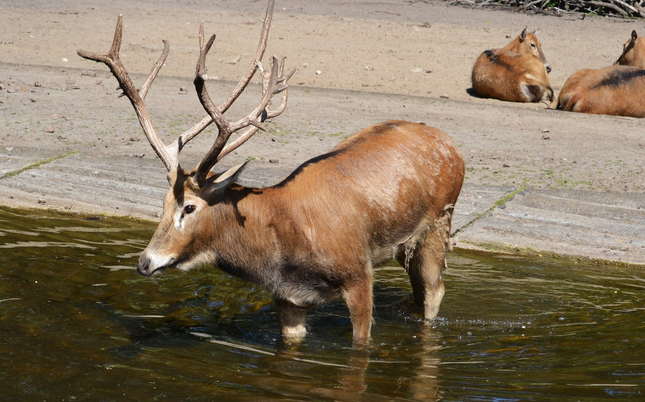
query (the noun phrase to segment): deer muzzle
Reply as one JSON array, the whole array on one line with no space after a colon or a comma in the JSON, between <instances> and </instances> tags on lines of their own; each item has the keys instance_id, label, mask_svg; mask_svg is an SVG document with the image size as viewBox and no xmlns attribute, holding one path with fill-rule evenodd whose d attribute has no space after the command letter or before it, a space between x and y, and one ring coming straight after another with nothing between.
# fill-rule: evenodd
<instances>
[{"instance_id":1,"label":"deer muzzle","mask_svg":"<svg viewBox=\"0 0 645 402\"><path fill-rule=\"evenodd\" d=\"M145 251L140 257L137 266L137 271L140 275L148 277L159 275L167 268L171 266L176 260L172 259L163 263L164 264L155 263L153 259L149 258Z\"/></svg>"}]
</instances>

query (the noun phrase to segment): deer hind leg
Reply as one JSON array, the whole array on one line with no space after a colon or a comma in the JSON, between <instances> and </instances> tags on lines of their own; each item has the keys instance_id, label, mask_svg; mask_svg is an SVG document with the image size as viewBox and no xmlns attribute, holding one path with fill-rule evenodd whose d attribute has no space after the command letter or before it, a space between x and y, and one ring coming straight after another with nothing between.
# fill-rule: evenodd
<instances>
[{"instance_id":1,"label":"deer hind leg","mask_svg":"<svg viewBox=\"0 0 645 402\"><path fill-rule=\"evenodd\" d=\"M348 308L353 328L353 343L364 344L368 342L370 337L372 320L373 296L372 270L371 268L366 271L365 277L354 281L345 287L342 294Z\"/></svg>"},{"instance_id":2,"label":"deer hind leg","mask_svg":"<svg viewBox=\"0 0 645 402\"><path fill-rule=\"evenodd\" d=\"M564 111L581 112L583 108L584 104L584 97L580 95L580 92L573 92L567 95L564 100L560 102L560 105Z\"/></svg>"},{"instance_id":3,"label":"deer hind leg","mask_svg":"<svg viewBox=\"0 0 645 402\"><path fill-rule=\"evenodd\" d=\"M430 226L413 245L407 245L397 255L397 260L408 272L413 291L415 303L423 307L425 320L431 320L437 316L442 299L445 293L445 288L443 280L443 271L447 267L446 254L451 249L450 242L450 230L453 205L444 208L443 214Z\"/></svg>"},{"instance_id":4,"label":"deer hind leg","mask_svg":"<svg viewBox=\"0 0 645 402\"><path fill-rule=\"evenodd\" d=\"M296 306L288 301L276 300L275 303L275 309L283 337L287 340L295 341L302 340L306 334L306 321L307 309Z\"/></svg>"},{"instance_id":5,"label":"deer hind leg","mask_svg":"<svg viewBox=\"0 0 645 402\"><path fill-rule=\"evenodd\" d=\"M538 102L542 100L547 89L550 90L548 97L551 101L553 97L553 90L548 86L542 83L522 83L520 87L522 92L525 96L528 102Z\"/></svg>"}]
</instances>

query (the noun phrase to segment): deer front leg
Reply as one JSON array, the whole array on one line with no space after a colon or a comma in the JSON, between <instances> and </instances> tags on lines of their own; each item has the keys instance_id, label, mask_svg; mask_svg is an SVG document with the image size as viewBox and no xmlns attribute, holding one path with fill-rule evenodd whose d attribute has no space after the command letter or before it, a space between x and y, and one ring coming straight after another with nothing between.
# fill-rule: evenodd
<instances>
[{"instance_id":1,"label":"deer front leg","mask_svg":"<svg viewBox=\"0 0 645 402\"><path fill-rule=\"evenodd\" d=\"M343 297L348 307L353 328L353 343L365 344L369 342L372 320L373 292L372 294L372 279L371 275L366 275L366 277L356 281L349 286L345 287L343 293Z\"/></svg>"},{"instance_id":2,"label":"deer front leg","mask_svg":"<svg viewBox=\"0 0 645 402\"><path fill-rule=\"evenodd\" d=\"M283 337L287 340L296 341L304 339L306 332L306 321L307 309L299 307L289 302L281 300L275 300L275 309Z\"/></svg>"}]
</instances>

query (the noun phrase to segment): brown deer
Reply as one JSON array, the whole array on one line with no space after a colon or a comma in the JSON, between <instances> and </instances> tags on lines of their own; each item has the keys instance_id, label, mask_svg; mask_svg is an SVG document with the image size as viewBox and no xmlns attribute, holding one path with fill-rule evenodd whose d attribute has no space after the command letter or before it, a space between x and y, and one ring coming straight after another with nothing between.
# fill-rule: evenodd
<instances>
[{"instance_id":1,"label":"brown deer","mask_svg":"<svg viewBox=\"0 0 645 402\"><path fill-rule=\"evenodd\" d=\"M553 101L554 93L549 81L548 74L551 70L546 59L536 36L537 31L533 33L528 33L526 27L520 35L505 47L501 49L486 50L477 58L472 71L472 86L475 92L480 96L515 102L541 102L545 95L548 100Z\"/></svg>"},{"instance_id":2,"label":"brown deer","mask_svg":"<svg viewBox=\"0 0 645 402\"><path fill-rule=\"evenodd\" d=\"M244 165L237 166L219 174L211 172L215 164L264 126L263 119L278 116L286 108L288 80L293 72L284 75L284 65L279 67L274 56L270 73L264 71L262 99L251 113L234 124L229 122L222 115L244 89L257 68L263 69L260 62L266 45L273 7L270 0L256 57L247 73L224 104L218 107L213 104L205 85L206 76L205 59L215 36L204 45L202 24L200 31L200 53L194 82L198 96L208 116L169 145L163 143L154 129L144 102L146 93L168 53L168 44L144 86L137 92L119 58L122 20L119 16L112 48L107 55L79 51L79 56L107 64L134 107L140 123L150 143L167 168L170 188L164 200L164 209L160 224L138 262L138 273L147 276L157 275L169 268L184 270L200 265L212 265L264 288L272 294L282 334L286 339L304 337L307 309L337 299L344 299L349 309L355 343L366 343L370 336L373 301L372 289L373 268L396 257L409 273L415 301L423 307L425 319L435 318L445 291L442 274L446 264L452 213L461 188L465 171L463 158L454 142L443 131L420 124L401 121L389 121L366 128L343 141L330 152L307 161L278 184L267 188L247 188L233 183ZM179 153L184 145L213 121L220 132L211 148L194 170L186 171L179 166ZM282 103L276 111L267 109L272 96L282 92ZM231 134L246 127L236 141L226 144Z\"/></svg>"},{"instance_id":3,"label":"brown deer","mask_svg":"<svg viewBox=\"0 0 645 402\"><path fill-rule=\"evenodd\" d=\"M637 35L636 31L632 31L631 38L624 44L623 52L614 65L599 69L582 69L575 72L567 79L557 99L550 107L563 110L584 113L626 116L641 118L645 117L645 99L643 95L645 91L645 41Z\"/></svg>"},{"instance_id":4,"label":"brown deer","mask_svg":"<svg viewBox=\"0 0 645 402\"><path fill-rule=\"evenodd\" d=\"M638 36L637 32L633 30L630 38L623 46L623 51L621 55L614 65L620 65L636 67L641 69L645 69L645 39Z\"/></svg>"}]
</instances>

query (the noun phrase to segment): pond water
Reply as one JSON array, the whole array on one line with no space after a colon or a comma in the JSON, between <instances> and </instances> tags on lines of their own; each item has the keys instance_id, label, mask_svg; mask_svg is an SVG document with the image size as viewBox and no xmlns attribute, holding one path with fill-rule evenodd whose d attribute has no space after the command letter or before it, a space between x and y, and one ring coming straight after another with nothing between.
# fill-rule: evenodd
<instances>
[{"instance_id":1,"label":"pond water","mask_svg":"<svg viewBox=\"0 0 645 402\"><path fill-rule=\"evenodd\" d=\"M151 224L116 220L52 216L0 208L0 392L2 401L142 400L151 401L269 400L346 400L551 401L645 400L645 272L635 270L451 253L446 278L447 291L437 320L430 326L423 325L413 304L407 276L399 266L382 267L376 274L373 341L367 350L352 350L351 326L344 304L334 303L310 312L307 339L298 345L283 345L270 297L263 291L210 267L185 273L169 272L155 279L142 278L133 267L156 227Z\"/></svg>"}]
</instances>

